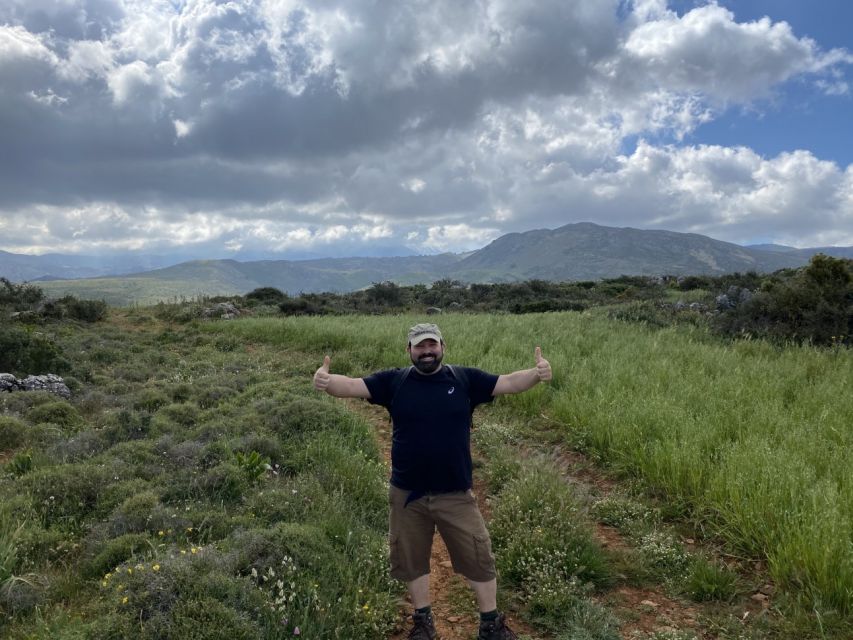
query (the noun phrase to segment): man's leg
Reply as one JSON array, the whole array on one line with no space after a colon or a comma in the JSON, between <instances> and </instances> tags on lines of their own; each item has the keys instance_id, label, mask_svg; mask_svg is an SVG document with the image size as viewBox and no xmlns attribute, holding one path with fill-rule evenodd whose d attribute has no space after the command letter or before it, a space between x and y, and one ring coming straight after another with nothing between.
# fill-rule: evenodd
<instances>
[{"instance_id":1,"label":"man's leg","mask_svg":"<svg viewBox=\"0 0 853 640\"><path fill-rule=\"evenodd\" d=\"M497 607L496 600L496 578L485 582L478 582L468 579L467 581L472 588L477 598L480 613L495 611Z\"/></svg>"},{"instance_id":2,"label":"man's leg","mask_svg":"<svg viewBox=\"0 0 853 640\"><path fill-rule=\"evenodd\" d=\"M429 574L426 574L406 584L411 598L412 604L414 609L420 609L430 605L429 584Z\"/></svg>"}]
</instances>

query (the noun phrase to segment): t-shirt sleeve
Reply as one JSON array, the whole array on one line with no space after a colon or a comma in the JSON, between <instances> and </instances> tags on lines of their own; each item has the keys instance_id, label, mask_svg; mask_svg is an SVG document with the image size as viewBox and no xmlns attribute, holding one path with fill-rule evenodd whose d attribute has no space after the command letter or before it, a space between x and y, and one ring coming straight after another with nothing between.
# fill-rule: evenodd
<instances>
[{"instance_id":1,"label":"t-shirt sleeve","mask_svg":"<svg viewBox=\"0 0 853 640\"><path fill-rule=\"evenodd\" d=\"M389 407L392 400L392 388L394 379L400 374L400 369L390 369L374 373L364 378L363 379L371 396L369 400L370 403L382 406Z\"/></svg>"},{"instance_id":2,"label":"t-shirt sleeve","mask_svg":"<svg viewBox=\"0 0 853 640\"><path fill-rule=\"evenodd\" d=\"M491 402L495 399L492 394L499 376L474 368L466 368L466 373L468 378L469 390L469 395L472 411L477 405Z\"/></svg>"}]
</instances>

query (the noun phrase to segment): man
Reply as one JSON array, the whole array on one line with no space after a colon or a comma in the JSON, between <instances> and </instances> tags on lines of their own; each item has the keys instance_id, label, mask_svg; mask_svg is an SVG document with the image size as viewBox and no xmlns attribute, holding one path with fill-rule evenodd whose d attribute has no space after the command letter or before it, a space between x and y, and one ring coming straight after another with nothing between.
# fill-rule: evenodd
<instances>
[{"instance_id":1,"label":"man","mask_svg":"<svg viewBox=\"0 0 853 640\"><path fill-rule=\"evenodd\" d=\"M436 633L431 613L429 590L429 560L435 528L445 541L455 571L465 577L475 593L481 618L478 640L511 640L516 638L496 607L496 573L489 535L472 491L472 465L470 449L471 416L476 405L492 401L495 396L523 392L552 377L551 365L541 355L540 346L535 348L535 367L499 376L474 368L442 365L446 347L439 329L434 323L415 324L409 331L407 349L413 367L380 371L363 379L329 373L330 357L325 355L323 364L314 375L314 387L336 397L362 398L388 408L393 422L390 530L391 576L406 582L415 611L413 617L414 624L409 636L410 640L434 640Z\"/></svg>"}]
</instances>

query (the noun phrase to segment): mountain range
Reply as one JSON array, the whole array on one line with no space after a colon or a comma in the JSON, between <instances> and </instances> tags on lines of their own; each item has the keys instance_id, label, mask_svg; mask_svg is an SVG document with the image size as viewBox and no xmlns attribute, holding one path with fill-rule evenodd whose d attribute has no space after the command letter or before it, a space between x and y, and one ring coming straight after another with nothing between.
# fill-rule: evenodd
<instances>
[{"instance_id":1,"label":"mountain range","mask_svg":"<svg viewBox=\"0 0 853 640\"><path fill-rule=\"evenodd\" d=\"M697 234L609 227L586 222L566 225L553 230L541 229L503 235L479 250L463 254L448 253L428 256L339 258L304 260L194 260L163 267L156 257L146 256L148 268L132 274L126 269L141 262L140 258L109 263L116 269L111 276L80 279L58 279L81 276L77 270L99 268L94 258L75 256L21 256L0 251L0 275L13 281L34 280L51 296L72 293L81 297L104 299L111 304L147 303L184 297L241 294L262 286L276 287L289 293L356 290L387 279L400 284L430 283L443 278L488 283L534 279L555 280L592 280L629 275L695 275L753 271L766 272L802 266L817 252L853 259L853 247L827 247L800 249L778 245L741 246ZM27 277L21 278L23 262L27 262Z\"/></svg>"}]
</instances>

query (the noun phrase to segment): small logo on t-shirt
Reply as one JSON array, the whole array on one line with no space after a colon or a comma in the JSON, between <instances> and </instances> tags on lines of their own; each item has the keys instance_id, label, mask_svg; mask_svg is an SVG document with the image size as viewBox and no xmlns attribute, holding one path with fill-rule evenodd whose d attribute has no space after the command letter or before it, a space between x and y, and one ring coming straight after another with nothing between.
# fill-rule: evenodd
<instances>
[{"instance_id":1,"label":"small logo on t-shirt","mask_svg":"<svg viewBox=\"0 0 853 640\"><path fill-rule=\"evenodd\" d=\"M455 387L451 387L448 391L448 395L453 394L455 390Z\"/></svg>"}]
</instances>

